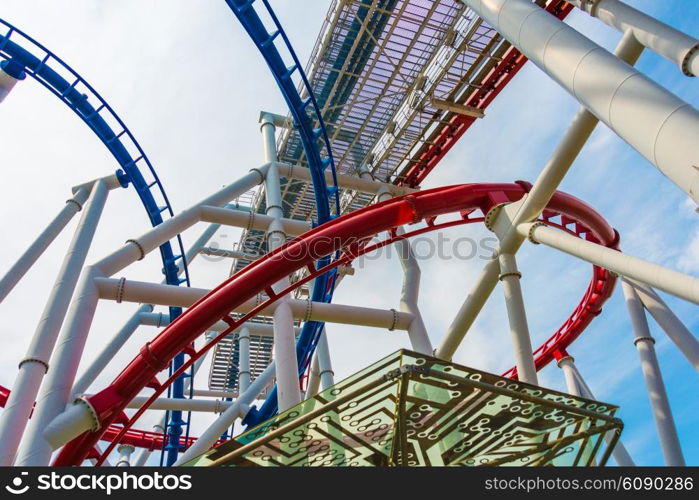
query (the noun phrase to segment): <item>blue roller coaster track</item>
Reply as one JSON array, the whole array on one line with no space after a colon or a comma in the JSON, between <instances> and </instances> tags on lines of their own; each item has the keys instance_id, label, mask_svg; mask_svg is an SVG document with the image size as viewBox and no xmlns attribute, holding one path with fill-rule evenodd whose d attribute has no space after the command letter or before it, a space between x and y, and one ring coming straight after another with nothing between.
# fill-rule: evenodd
<instances>
[{"instance_id":1,"label":"blue roller coaster track","mask_svg":"<svg viewBox=\"0 0 699 500\"><path fill-rule=\"evenodd\" d=\"M335 217L340 213L338 185L335 166L329 139L319 106L300 62L290 42L277 17L267 0L225 0L228 5L236 16L267 63L288 106L301 140L311 174L316 206L316 224L320 225L331 219L330 206L330 197L334 198ZM301 330L296 347L300 376L305 372L309 365L324 324L319 322L306 322ZM252 407L244 421L245 425L252 426L273 416L277 411L276 386L270 393L260 409ZM331 301L336 275L328 273L316 278L313 288L312 301L327 302ZM261 19L255 7L262 4L273 25L271 33ZM276 44L277 39L281 39L292 60L290 65L285 62ZM302 98L293 80L295 74L299 76L307 98ZM331 168L333 182L333 186L328 187L325 178L325 170ZM326 259L317 262L319 267L326 265L330 260Z\"/></svg>"},{"instance_id":2,"label":"blue roller coaster track","mask_svg":"<svg viewBox=\"0 0 699 500\"><path fill-rule=\"evenodd\" d=\"M83 120L104 144L120 165L117 175L124 188L131 184L136 191L153 227L161 224L165 218L174 215L171 205L157 174L146 154L124 123L109 105L90 84L62 60L38 42L1 18L0 23L5 34L0 36L0 55L3 70L15 78L22 79L28 74L61 100ZM166 283L173 285L190 284L186 258L181 238L176 236L177 255L169 241L159 247ZM190 415L185 422L180 412L174 412L169 418L166 431L169 436L168 443L179 443L183 425L188 436ZM184 398L184 379L175 382L170 393L174 397ZM168 463L174 463L180 447L167 445ZM176 370L184 361L184 354L178 354L169 370ZM171 307L169 312L171 321L182 313L182 308ZM180 270L185 276L180 279ZM182 268L177 264L180 259Z\"/></svg>"}]
</instances>

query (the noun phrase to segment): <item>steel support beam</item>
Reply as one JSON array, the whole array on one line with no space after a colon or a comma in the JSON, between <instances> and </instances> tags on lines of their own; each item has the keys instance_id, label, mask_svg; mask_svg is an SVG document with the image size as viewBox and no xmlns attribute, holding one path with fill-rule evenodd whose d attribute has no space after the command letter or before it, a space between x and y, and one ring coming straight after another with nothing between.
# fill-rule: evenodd
<instances>
[{"instance_id":1,"label":"steel support beam","mask_svg":"<svg viewBox=\"0 0 699 500\"><path fill-rule=\"evenodd\" d=\"M642 282L699 305L699 279L646 261L577 237L556 229L548 227L542 223L526 223L520 225L518 229L522 235L526 236L534 243L541 243L606 269L619 275Z\"/></svg>"},{"instance_id":2,"label":"steel support beam","mask_svg":"<svg viewBox=\"0 0 699 500\"><path fill-rule=\"evenodd\" d=\"M684 466L685 463L660 368L654 346L655 341L651 335L642 303L633 287L622 279L622 288L630 317L634 336L634 344L639 354L643 374L665 462L669 466Z\"/></svg>"},{"instance_id":3,"label":"steel support beam","mask_svg":"<svg viewBox=\"0 0 699 500\"><path fill-rule=\"evenodd\" d=\"M500 272L498 279L501 281L504 293L516 363L518 379L526 383L538 385L537 373L534 361L533 352L521 287L520 281L521 275L518 270L515 257L511 254L501 254L499 258Z\"/></svg>"},{"instance_id":4,"label":"steel support beam","mask_svg":"<svg viewBox=\"0 0 699 500\"><path fill-rule=\"evenodd\" d=\"M576 367L572 356L566 355L557 360L558 367L563 371L568 392L572 395L595 400L594 396L591 392L582 378ZM617 440L616 444L612 452L614 458L618 466L636 466L621 440ZM613 439L613 433L610 432L605 435L605 440L609 446Z\"/></svg>"},{"instance_id":5,"label":"steel support beam","mask_svg":"<svg viewBox=\"0 0 699 500\"><path fill-rule=\"evenodd\" d=\"M608 25L622 32L631 31L639 43L677 65L686 76L699 76L699 40L684 33L618 0L569 0L572 4Z\"/></svg>"},{"instance_id":6,"label":"steel support beam","mask_svg":"<svg viewBox=\"0 0 699 500\"><path fill-rule=\"evenodd\" d=\"M695 202L699 202L699 172L695 166L699 160L699 111L680 99L578 32L535 4L526 0L462 0L549 76L571 94L583 105L691 197Z\"/></svg>"},{"instance_id":7,"label":"steel support beam","mask_svg":"<svg viewBox=\"0 0 699 500\"><path fill-rule=\"evenodd\" d=\"M85 209L66 254L24 359L19 363L19 370L10 395L3 411L0 415L0 440L3 444L0 454L0 465L12 465L13 461L45 375L48 389L42 392L48 398L61 376L63 345L62 341L54 355L54 349L81 271L83 267L108 195L109 189L106 182L99 180L92 187ZM30 426L29 434L40 431L41 427ZM49 372L49 361L56 365ZM33 422L38 421L35 413Z\"/></svg>"}]
</instances>

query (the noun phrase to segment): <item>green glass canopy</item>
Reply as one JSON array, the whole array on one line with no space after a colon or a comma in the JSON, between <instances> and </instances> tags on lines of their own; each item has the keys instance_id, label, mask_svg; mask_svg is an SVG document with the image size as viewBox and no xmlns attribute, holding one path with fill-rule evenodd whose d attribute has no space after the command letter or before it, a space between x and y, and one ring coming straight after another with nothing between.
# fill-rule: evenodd
<instances>
[{"instance_id":1,"label":"green glass canopy","mask_svg":"<svg viewBox=\"0 0 699 500\"><path fill-rule=\"evenodd\" d=\"M614 416L618 407L520 382L405 350L400 350L313 397L187 463L196 466L432 466L528 465L585 466L605 464L624 424ZM605 444L604 436L608 432L611 439Z\"/></svg>"}]
</instances>

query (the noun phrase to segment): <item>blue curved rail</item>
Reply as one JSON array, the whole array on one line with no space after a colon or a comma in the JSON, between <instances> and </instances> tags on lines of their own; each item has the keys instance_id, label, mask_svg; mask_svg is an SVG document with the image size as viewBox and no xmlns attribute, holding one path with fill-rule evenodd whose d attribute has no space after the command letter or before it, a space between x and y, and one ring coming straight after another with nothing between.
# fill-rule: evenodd
<instances>
[{"instance_id":1,"label":"blue curved rail","mask_svg":"<svg viewBox=\"0 0 699 500\"><path fill-rule=\"evenodd\" d=\"M163 222L163 216L170 217L174 215L171 205L163 187L150 161L141 147L124 123L103 98L78 74L58 57L42 45L6 21L0 19L0 26L7 30L5 34L0 36L0 58L4 59L4 70L14 76L22 77L26 74L32 77L60 99L88 125L113 155L123 170L118 170L117 174L123 187L133 185L146 211L152 225L157 226ZM179 234L176 238L178 254L173 251L172 244L168 241L159 247L166 282L171 285L190 284L186 258L181 238ZM189 432L189 417L183 422L180 412L168 425L169 442L179 443L183 425L187 426L187 436ZM177 381L172 389L174 397L184 397L183 379ZM176 369L184 363L184 354L179 354L172 363L171 370ZM182 313L182 308L172 306L169 311L171 321ZM178 446L169 451L169 462L174 462L179 451ZM180 259L184 278L180 278ZM153 179L147 182L146 175Z\"/></svg>"},{"instance_id":2,"label":"blue curved rail","mask_svg":"<svg viewBox=\"0 0 699 500\"><path fill-rule=\"evenodd\" d=\"M311 176L316 204L317 224L322 224L330 220L330 196L334 197L335 214L340 214L338 186L335 167L329 140L320 109L302 66L286 34L273 10L267 0L225 0L238 19L266 61L286 101L298 132L306 155ZM307 369L324 323L314 322L306 322L303 326L297 342L296 348L299 365L299 376ZM248 425L254 425L274 415L277 410L276 385L260 409L252 408L243 422ZM327 302L331 300L334 287L334 274L329 273L316 278L312 295L312 301ZM268 31L255 9L258 4L263 5L274 25L272 33ZM281 39L293 62L287 66L275 44L277 39ZM293 81L293 74L298 74L308 97L303 100ZM325 171L327 167L331 169L334 186L328 187L325 178ZM326 265L330 259L323 259L316 264L320 267ZM314 128L313 120L318 122L318 128Z\"/></svg>"},{"instance_id":3,"label":"blue curved rail","mask_svg":"<svg viewBox=\"0 0 699 500\"><path fill-rule=\"evenodd\" d=\"M120 118L107 103L88 83L63 61L39 43L1 18L0 25L8 31L0 37L0 58L7 60L13 67L21 67L24 72L39 82L68 106L91 128L115 158L123 170L116 172L123 186L133 185L144 207L153 226L163 223L163 214L170 217L174 214L164 189L151 163L139 144ZM179 254L175 255L169 241L162 245L160 250L164 266L163 272L169 284L190 283L181 240L178 235L177 240ZM186 277L179 279L177 261L181 259ZM148 183L141 170L144 166L153 180ZM158 204L154 191L159 195L162 205ZM113 129L109 122L113 123L117 130ZM63 75L69 75L70 82Z\"/></svg>"}]
</instances>

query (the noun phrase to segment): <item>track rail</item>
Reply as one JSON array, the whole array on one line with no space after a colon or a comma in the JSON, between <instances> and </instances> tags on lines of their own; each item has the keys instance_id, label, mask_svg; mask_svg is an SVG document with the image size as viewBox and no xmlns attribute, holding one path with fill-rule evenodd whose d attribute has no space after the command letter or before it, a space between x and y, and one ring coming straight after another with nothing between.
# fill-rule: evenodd
<instances>
[{"instance_id":1,"label":"track rail","mask_svg":"<svg viewBox=\"0 0 699 500\"><path fill-rule=\"evenodd\" d=\"M316 206L317 225L321 225L331 220L330 205L330 197L334 198L335 215L340 215L339 192L335 165L329 139L321 111L303 68L280 22L267 0L225 0L228 5L236 16L267 63L288 106L301 140L311 174ZM301 377L308 367L324 323L314 322L305 322L296 343L299 377ZM312 300L319 302L331 302L334 286L334 273L318 276L313 289ZM272 416L277 410L276 385L260 410L253 409L246 424L253 425ZM272 32L268 31L254 7L261 5L274 26ZM281 39L285 50L291 58L290 65L285 62L276 44L277 39ZM325 178L325 171L328 167L332 172L333 186L328 187ZM293 74L299 75L301 81L300 92L293 80ZM322 268L329 263L329 256L317 264ZM318 128L314 128L314 119L318 124Z\"/></svg>"},{"instance_id":2,"label":"track rail","mask_svg":"<svg viewBox=\"0 0 699 500\"><path fill-rule=\"evenodd\" d=\"M407 168L396 177L396 184L418 187L428 175L475 122L476 118L454 113L450 120L442 127L435 131L409 161ZM512 45L503 56L501 60L467 98L463 103L468 106L484 110L508 84L525 64L529 60L518 50ZM574 6L563 0L550 0L543 9L562 20L573 10Z\"/></svg>"},{"instance_id":3,"label":"track rail","mask_svg":"<svg viewBox=\"0 0 699 500\"><path fill-rule=\"evenodd\" d=\"M122 415L127 403L143 389L169 362L173 356L219 320L227 322L230 326L197 352L176 372L156 390L146 403L133 416L103 454L103 459L156 398L191 364L237 327L292 290L341 265L346 265L360 255L411 236L456 225L483 221L471 216L475 209L485 213L505 196L512 201L520 199L530 186L523 184L469 184L432 189L376 204L346 215L309 231L242 269L189 308L154 339L143 347L138 355L106 389L90 397L88 401L98 417L101 427L98 432L86 432L65 446L56 460L55 465L80 464L111 423ZM598 213L577 198L560 192L554 195L542 220L591 241L615 248L618 244L618 235ZM593 278L571 325L555 332L553 344L539 351L537 367L541 368L553 359L552 345L563 349L572 342L598 313L614 285L614 277L607 271L594 268ZM264 291L269 298L236 321L229 315L239 304ZM290 273L303 268L308 268L309 275L276 294L271 286ZM399 236L395 230L398 226L416 223L425 220L426 226ZM341 257L323 267L316 267L315 262L338 251L342 251ZM452 213L461 213L461 220L438 223L437 217ZM374 244L369 243L371 237L388 230L390 238ZM554 213L561 217L560 223L553 221Z\"/></svg>"},{"instance_id":4,"label":"track rail","mask_svg":"<svg viewBox=\"0 0 699 500\"><path fill-rule=\"evenodd\" d=\"M0 18L0 27L7 32L0 36L0 57L21 66L25 72L62 101L84 121L107 148L122 168L117 173L123 186L133 185L153 226L161 224L165 217L172 217L174 213L161 181L147 156L129 129L99 93L81 76L57 56L41 44L6 21ZM175 254L169 241L160 247L164 275L168 284L177 285L184 283L189 284L189 277L181 239L178 234L176 243L179 254ZM184 278L179 277L178 260L182 260Z\"/></svg>"}]
</instances>

